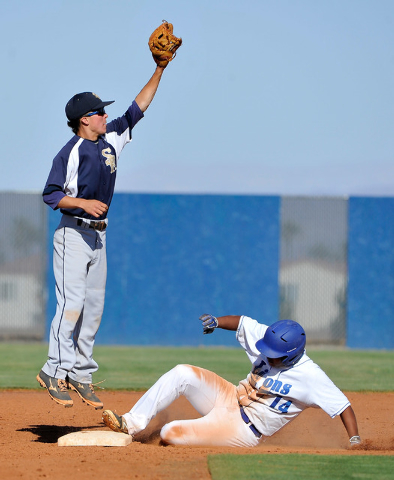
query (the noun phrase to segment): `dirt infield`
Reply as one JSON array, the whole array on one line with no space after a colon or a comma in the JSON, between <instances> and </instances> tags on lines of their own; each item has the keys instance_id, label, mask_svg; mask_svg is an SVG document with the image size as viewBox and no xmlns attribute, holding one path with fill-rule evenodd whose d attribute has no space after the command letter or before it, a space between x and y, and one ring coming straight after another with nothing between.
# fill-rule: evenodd
<instances>
[{"instance_id":1,"label":"dirt infield","mask_svg":"<svg viewBox=\"0 0 394 480\"><path fill-rule=\"evenodd\" d=\"M173 447L160 445L158 432L161 426L169 420L185 418L195 418L199 416L186 400L181 398L152 422L147 431L128 447L58 447L57 442L59 437L71 432L83 430L106 430L101 421L101 410L97 411L81 402L75 394L74 407L66 409L54 403L45 391L17 391L0 391L1 407L0 417L1 435L1 477L5 479L39 479L52 478L59 480L82 476L98 480L111 478L122 479L210 479L206 458L208 454L229 453L245 454L268 453L295 453L373 455L394 455L394 393L347 393L357 416L363 445L349 451L346 433L339 418L331 419L321 410L311 409L304 412L292 423L254 449ZM142 394L133 392L106 392L99 392L105 408L113 409L121 414L129 410Z\"/></svg>"}]
</instances>

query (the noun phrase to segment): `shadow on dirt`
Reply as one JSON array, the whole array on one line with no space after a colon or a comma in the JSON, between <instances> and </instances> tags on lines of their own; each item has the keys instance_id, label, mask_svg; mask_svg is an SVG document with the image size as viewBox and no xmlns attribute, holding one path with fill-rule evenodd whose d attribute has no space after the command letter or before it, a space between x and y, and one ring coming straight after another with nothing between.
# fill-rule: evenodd
<instances>
[{"instance_id":1,"label":"shadow on dirt","mask_svg":"<svg viewBox=\"0 0 394 480\"><path fill-rule=\"evenodd\" d=\"M92 426L76 427L66 426L44 425L31 425L31 426L17 430L17 431L22 432L29 432L37 436L37 438L31 441L42 443L57 443L59 438L70 433L82 431L99 429L101 426Z\"/></svg>"},{"instance_id":2,"label":"shadow on dirt","mask_svg":"<svg viewBox=\"0 0 394 480\"><path fill-rule=\"evenodd\" d=\"M28 432L38 437L31 441L40 443L51 444L57 443L59 438L70 433L91 430L89 431L102 430L103 425L78 427L68 426L44 425L31 425L31 426L17 430L19 432ZM135 436L135 441L142 443L154 444L161 445L160 430L153 430L149 429Z\"/></svg>"}]
</instances>

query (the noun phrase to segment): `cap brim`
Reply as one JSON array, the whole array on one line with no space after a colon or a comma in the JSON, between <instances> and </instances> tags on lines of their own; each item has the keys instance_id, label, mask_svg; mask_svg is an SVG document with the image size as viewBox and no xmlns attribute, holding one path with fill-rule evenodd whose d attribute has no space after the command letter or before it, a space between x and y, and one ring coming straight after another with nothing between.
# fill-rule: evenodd
<instances>
[{"instance_id":1,"label":"cap brim","mask_svg":"<svg viewBox=\"0 0 394 480\"><path fill-rule=\"evenodd\" d=\"M115 102L113 101L108 101L104 102L102 101L94 105L91 109L86 112L85 113L85 114L91 111L93 111L98 110L107 106ZM78 117L78 118L82 118L84 115L80 116L82 117Z\"/></svg>"},{"instance_id":2,"label":"cap brim","mask_svg":"<svg viewBox=\"0 0 394 480\"><path fill-rule=\"evenodd\" d=\"M102 108L107 106L115 102L116 101L108 101L104 102L102 102L93 108Z\"/></svg>"}]
</instances>

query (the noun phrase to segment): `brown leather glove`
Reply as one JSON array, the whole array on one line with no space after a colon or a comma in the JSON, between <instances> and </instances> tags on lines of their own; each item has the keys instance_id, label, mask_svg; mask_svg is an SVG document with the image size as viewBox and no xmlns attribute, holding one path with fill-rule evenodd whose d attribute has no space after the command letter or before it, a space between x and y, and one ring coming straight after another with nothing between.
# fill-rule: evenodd
<instances>
[{"instance_id":1,"label":"brown leather glove","mask_svg":"<svg viewBox=\"0 0 394 480\"><path fill-rule=\"evenodd\" d=\"M182 45L182 39L178 38L173 35L173 25L163 20L163 23L159 27L154 30L149 39L148 44L154 60L158 66L165 68L168 64L176 55L176 50Z\"/></svg>"}]
</instances>

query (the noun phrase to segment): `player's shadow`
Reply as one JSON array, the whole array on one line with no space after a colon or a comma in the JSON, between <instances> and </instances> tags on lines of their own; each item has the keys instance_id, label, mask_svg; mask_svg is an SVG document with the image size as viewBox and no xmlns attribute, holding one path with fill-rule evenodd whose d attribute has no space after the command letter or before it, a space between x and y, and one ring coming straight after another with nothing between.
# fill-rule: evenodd
<instances>
[{"instance_id":1,"label":"player's shadow","mask_svg":"<svg viewBox=\"0 0 394 480\"><path fill-rule=\"evenodd\" d=\"M81 431L92 430L99 428L101 428L97 426L79 427L66 426L46 425L32 425L27 428L23 428L16 431L23 432L28 432L32 433L38 437L31 441L42 443L57 443L59 438L70 433Z\"/></svg>"}]
</instances>

